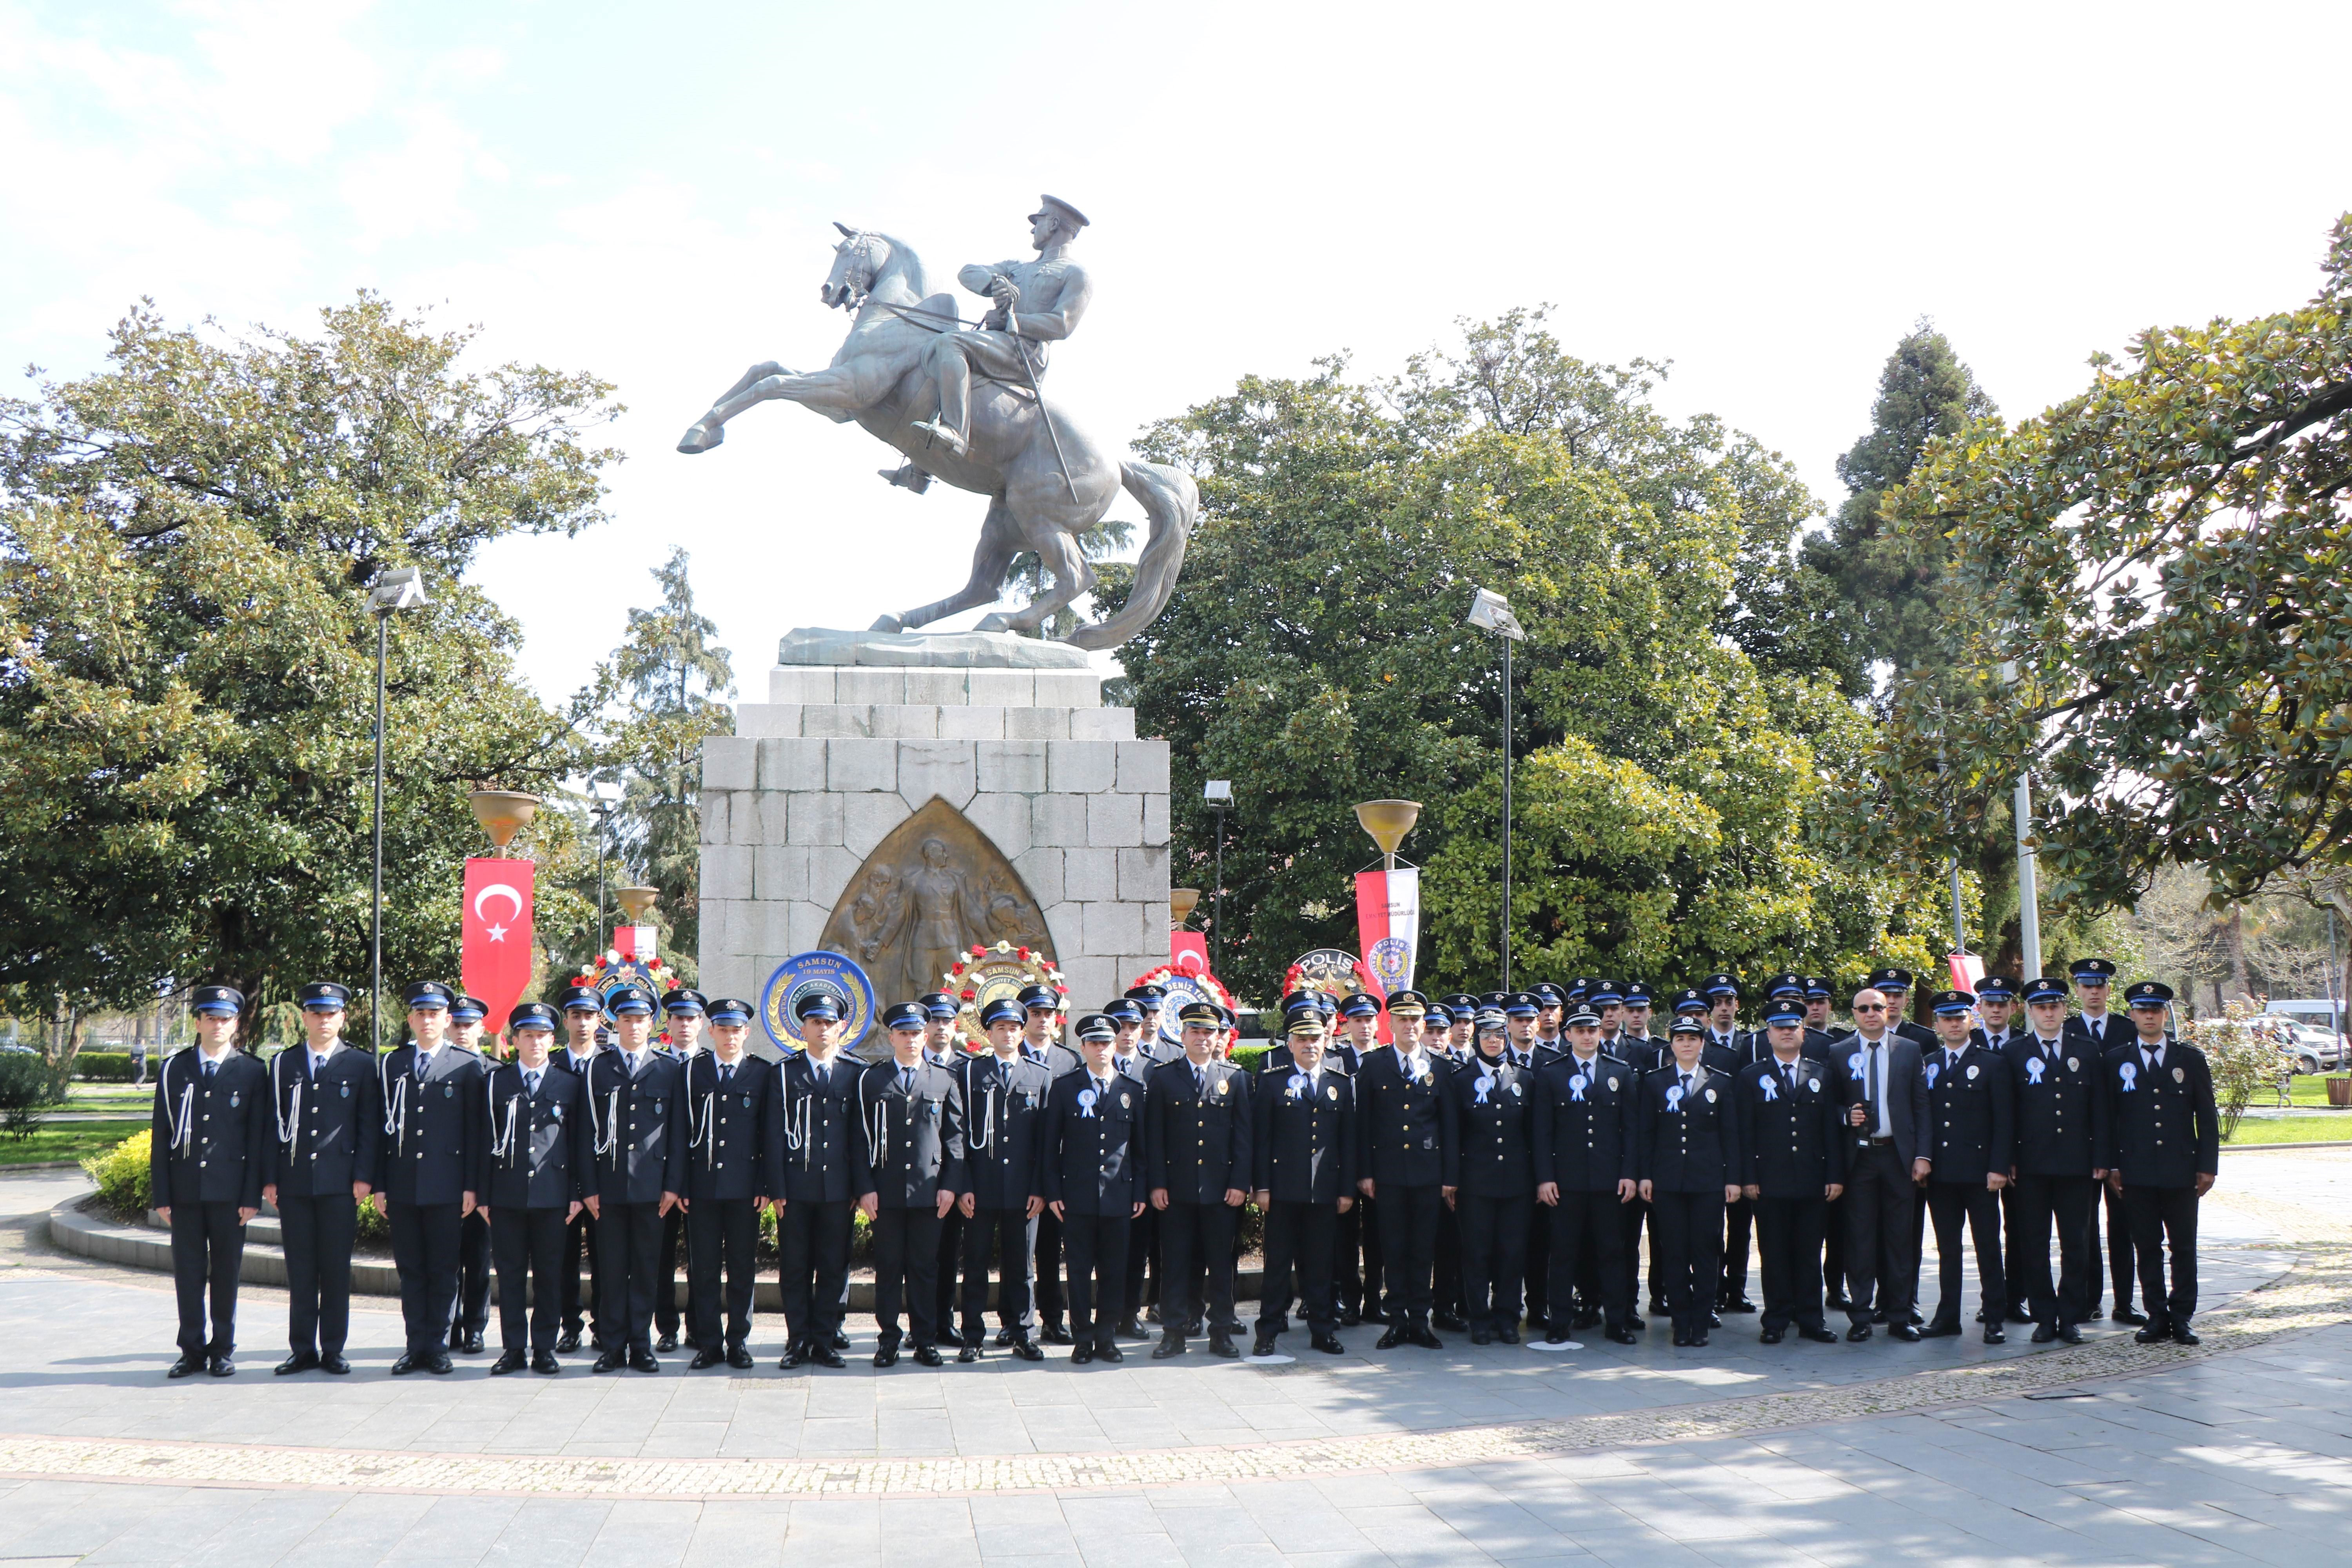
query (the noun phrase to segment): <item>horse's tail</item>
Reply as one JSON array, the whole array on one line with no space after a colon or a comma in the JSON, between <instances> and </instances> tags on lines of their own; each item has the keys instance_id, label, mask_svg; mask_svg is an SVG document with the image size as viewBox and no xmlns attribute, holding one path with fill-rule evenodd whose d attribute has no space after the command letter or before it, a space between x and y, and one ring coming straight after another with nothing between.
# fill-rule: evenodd
<instances>
[{"instance_id":1,"label":"horse's tail","mask_svg":"<svg viewBox=\"0 0 2352 1568\"><path fill-rule=\"evenodd\" d=\"M1135 571L1132 587L1124 607L1108 621L1077 628L1067 638L1068 643L1089 651L1118 647L1150 626L1165 609L1180 573L1198 510L1198 488L1192 477L1176 468L1129 458L1121 464L1122 487L1144 507L1150 522L1148 536Z\"/></svg>"}]
</instances>

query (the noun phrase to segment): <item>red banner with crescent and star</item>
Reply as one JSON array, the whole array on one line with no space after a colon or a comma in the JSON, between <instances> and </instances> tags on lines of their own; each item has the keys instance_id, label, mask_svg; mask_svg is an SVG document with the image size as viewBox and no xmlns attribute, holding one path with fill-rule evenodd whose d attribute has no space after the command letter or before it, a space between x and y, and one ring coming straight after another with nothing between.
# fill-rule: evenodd
<instances>
[{"instance_id":1,"label":"red banner with crescent and star","mask_svg":"<svg viewBox=\"0 0 2352 1568\"><path fill-rule=\"evenodd\" d=\"M532 969L534 862L524 858L470 858L466 861L462 919L462 981L466 991L487 1005L486 1030L503 1034L508 1016L529 984Z\"/></svg>"}]
</instances>

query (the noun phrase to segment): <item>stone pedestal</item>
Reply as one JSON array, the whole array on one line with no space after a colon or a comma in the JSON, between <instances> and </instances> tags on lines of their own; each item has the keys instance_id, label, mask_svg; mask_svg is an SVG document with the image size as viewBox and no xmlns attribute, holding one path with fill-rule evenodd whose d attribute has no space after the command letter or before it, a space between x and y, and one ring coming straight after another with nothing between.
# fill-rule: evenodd
<instances>
[{"instance_id":1,"label":"stone pedestal","mask_svg":"<svg viewBox=\"0 0 2352 1568\"><path fill-rule=\"evenodd\" d=\"M738 706L735 735L708 738L703 748L700 969L704 992L752 999L782 959L820 946L828 921L879 844L935 796L962 815L1016 869L1045 923L1075 1010L1089 1010L1118 995L1135 975L1167 961L1169 912L1170 761L1167 742L1135 739L1132 710L1101 706L1100 677L1088 668L1035 668L1039 643L970 633L953 639L795 632L785 639L786 655L838 661L781 664L769 672L767 701ZM881 1005L910 998L877 974Z\"/></svg>"}]
</instances>

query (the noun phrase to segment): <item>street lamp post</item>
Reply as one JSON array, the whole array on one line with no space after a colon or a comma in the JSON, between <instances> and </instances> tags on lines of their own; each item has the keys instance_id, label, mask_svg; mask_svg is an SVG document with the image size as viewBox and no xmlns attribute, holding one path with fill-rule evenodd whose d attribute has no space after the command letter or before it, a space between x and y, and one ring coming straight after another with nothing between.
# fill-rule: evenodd
<instances>
[{"instance_id":1,"label":"street lamp post","mask_svg":"<svg viewBox=\"0 0 2352 1568\"><path fill-rule=\"evenodd\" d=\"M1231 781L1213 779L1205 782L1203 801L1216 817L1215 881L1213 904L1211 971L1215 973L1221 966L1222 950L1222 904L1223 893L1223 866L1226 817L1234 804Z\"/></svg>"},{"instance_id":2,"label":"street lamp post","mask_svg":"<svg viewBox=\"0 0 2352 1568\"><path fill-rule=\"evenodd\" d=\"M373 853L371 921L371 1044L378 1054L383 1050L382 892L383 860L383 786L385 745L386 677L389 620L395 613L425 607L430 603L417 567L394 567L378 575L370 591L370 606L378 622L379 636L376 663L373 800Z\"/></svg>"},{"instance_id":3,"label":"street lamp post","mask_svg":"<svg viewBox=\"0 0 2352 1568\"><path fill-rule=\"evenodd\" d=\"M1512 814L1511 793L1514 705L1511 645L1526 636L1503 595L1478 587L1466 623L1496 634L1503 646L1502 722L1503 742L1502 805L1503 853L1500 948L1502 989L1507 992L1511 986L1511 932Z\"/></svg>"},{"instance_id":4,"label":"street lamp post","mask_svg":"<svg viewBox=\"0 0 2352 1568\"><path fill-rule=\"evenodd\" d=\"M597 825L598 881L596 926L591 964L606 948L605 900L606 891L606 861L608 854L610 816L618 807L620 794L616 785L597 784L590 786L597 803L592 809ZM614 793L608 797L604 792L609 789Z\"/></svg>"}]
</instances>

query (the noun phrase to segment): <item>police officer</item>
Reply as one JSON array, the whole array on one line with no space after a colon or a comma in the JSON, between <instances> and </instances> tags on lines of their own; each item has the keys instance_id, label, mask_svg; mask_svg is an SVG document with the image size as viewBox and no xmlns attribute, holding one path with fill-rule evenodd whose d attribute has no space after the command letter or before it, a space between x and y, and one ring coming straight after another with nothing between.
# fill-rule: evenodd
<instances>
[{"instance_id":1,"label":"police officer","mask_svg":"<svg viewBox=\"0 0 2352 1568\"><path fill-rule=\"evenodd\" d=\"M1828 1205L1843 1192L1843 1101L1826 1063L1806 1055L1802 985L1798 990L1777 993L1765 1010L1767 1058L1741 1070L1733 1093L1739 1110L1743 1194L1754 1207L1764 1299L1759 1334L1762 1343L1779 1343L1792 1326L1804 1339L1834 1343L1838 1337L1823 1321L1822 1244Z\"/></svg>"},{"instance_id":2,"label":"police officer","mask_svg":"<svg viewBox=\"0 0 2352 1568\"><path fill-rule=\"evenodd\" d=\"M2112 1282L2112 1322L2145 1327L2149 1318L2132 1306L2139 1271L2132 1227L2124 1210L2119 1190L2110 1181L2102 1184L2102 1205L2095 1206L2091 1223L2091 1272L2087 1296L2092 1316L2095 1316L2103 1290L2102 1268ZM2065 1023L2066 1037L2084 1044L2095 1063L2137 1037L2131 1021L2108 1010L2116 964L2103 957L2075 960L2068 968L2080 1012ZM2101 1252L2102 1205L2106 1245Z\"/></svg>"},{"instance_id":3,"label":"police officer","mask_svg":"<svg viewBox=\"0 0 2352 1568\"><path fill-rule=\"evenodd\" d=\"M2007 1284L2031 1308L2034 1342L2082 1342L2077 1324L2091 1316L2087 1291L2093 1268L2092 1219L2097 1186L2104 1182L2105 1109L2099 1059L2064 1031L2067 993L2064 980L2045 975L2022 987L2029 1027L2011 1034L2005 1047L2015 1110L2012 1178L2003 1195L2015 1194L2014 1224L2008 1233ZM2053 1286L2050 1258L2054 1227L2061 1266Z\"/></svg>"},{"instance_id":4,"label":"police officer","mask_svg":"<svg viewBox=\"0 0 2352 1568\"><path fill-rule=\"evenodd\" d=\"M1150 1210L1159 1214L1164 1259L1161 1342L1152 1355L1160 1360L1185 1353L1187 1330L1194 1321L1205 1321L1213 1354L1228 1359L1240 1354L1227 1330L1235 1311L1234 1231L1253 1178L1248 1075L1213 1052L1221 1021L1214 1005L1195 1000L1179 1007L1182 1058L1152 1067L1146 1088L1146 1155ZM1205 1300L1195 1300L1198 1277L1206 1268Z\"/></svg>"},{"instance_id":5,"label":"police officer","mask_svg":"<svg viewBox=\"0 0 2352 1568\"><path fill-rule=\"evenodd\" d=\"M603 1281L600 1317L606 1347L593 1367L600 1374L626 1366L649 1374L662 1370L651 1345L662 1222L685 1191L688 1148L684 1067L651 1047L654 995L639 984L614 987L606 1000L614 1020L614 1046L592 1060L586 1082L595 1144L584 1199L597 1217Z\"/></svg>"},{"instance_id":6,"label":"police officer","mask_svg":"<svg viewBox=\"0 0 2352 1568\"><path fill-rule=\"evenodd\" d=\"M1938 1038L1933 1031L1909 1020L1906 1011L1914 977L1909 971L1895 966L1885 966L1873 971L1866 984L1880 992L1886 1001L1893 1032L1899 1037L1909 1039L1921 1047L1923 1056L1938 1047Z\"/></svg>"},{"instance_id":7,"label":"police officer","mask_svg":"<svg viewBox=\"0 0 2352 1568\"><path fill-rule=\"evenodd\" d=\"M268 1074L257 1058L235 1047L243 994L227 985L204 985L191 994L198 1044L168 1057L159 1077L151 1120L151 1203L170 1227L178 1309L180 1354L166 1374L175 1380L203 1370L216 1377L233 1376L236 1309L246 1227L258 1211L264 1185L274 1171Z\"/></svg>"},{"instance_id":8,"label":"police officer","mask_svg":"<svg viewBox=\"0 0 2352 1568\"><path fill-rule=\"evenodd\" d=\"M1121 1298L1128 1310L1113 1331L1118 1338L1149 1340L1139 1317L1147 1300L1146 1274L1148 1267L1160 1297L1169 1296L1160 1267L1160 1211L1148 1205L1130 1228ZM1140 1008L1123 997L1103 1005L1102 1016L1112 1020L1116 1032L1112 1048L1113 1069L1148 1090L1150 1073L1158 1061L1145 1053ZM1223 1059L1218 1047L1224 1026L1223 1011L1212 1002L1213 1024L1210 1052L1218 1059Z\"/></svg>"},{"instance_id":9,"label":"police officer","mask_svg":"<svg viewBox=\"0 0 2352 1568\"><path fill-rule=\"evenodd\" d=\"M1377 1344L1384 1350L1407 1342L1436 1350L1443 1345L1430 1326L1436 1226L1444 1173L1438 1066L1414 1043L1400 1038L1392 1047L1366 1049L1356 1077L1359 1194L1370 1201L1383 1268L1388 1328Z\"/></svg>"},{"instance_id":10,"label":"police officer","mask_svg":"<svg viewBox=\"0 0 2352 1568\"><path fill-rule=\"evenodd\" d=\"M1834 993L1829 977L1820 975L1805 976L1805 1052L1830 1066L1834 1082L1843 1031L1836 1029L1832 1016ZM1844 1256L1845 1228L1843 1195L1831 1200L1826 1207L1823 1255L1827 1308L1843 1311L1848 1304Z\"/></svg>"},{"instance_id":11,"label":"police officer","mask_svg":"<svg viewBox=\"0 0 2352 1568\"><path fill-rule=\"evenodd\" d=\"M960 1207L951 1207L940 1225L937 1258L933 1319L940 1345L958 1348L961 1342L955 1327L955 1308L959 1289L959 1261L964 1241L965 1217ZM925 1010L924 1058L961 1077L961 1068L971 1054L964 1047L958 1024L961 1012L960 1000L947 993L935 991L916 998Z\"/></svg>"},{"instance_id":12,"label":"police officer","mask_svg":"<svg viewBox=\"0 0 2352 1568\"><path fill-rule=\"evenodd\" d=\"M478 1207L461 1221L457 1279L447 1343L450 1351L478 1354L485 1349L492 1273L490 1224ZM479 999L461 993L451 998L447 1038L451 1046L473 1052L482 1060L485 1074L497 1065L485 1051L483 1040L488 1006Z\"/></svg>"},{"instance_id":13,"label":"police officer","mask_svg":"<svg viewBox=\"0 0 2352 1568\"><path fill-rule=\"evenodd\" d=\"M593 1323L591 1343L600 1352L604 1349L601 1306L601 1275L596 1241L596 1218L584 1205L566 1225L562 1258L555 1272L562 1326L554 1348L561 1354L575 1353L581 1347L583 1329ZM575 985L563 989L555 1004L561 1011L568 1044L551 1053L551 1066L585 1080L591 1061L600 1047L598 1038L604 1025L603 999L592 986ZM584 1258L589 1281L584 1308L581 1282L581 1267Z\"/></svg>"},{"instance_id":14,"label":"police officer","mask_svg":"<svg viewBox=\"0 0 2352 1568\"><path fill-rule=\"evenodd\" d=\"M1072 1339L1064 1325L1066 1300L1063 1276L1063 1220L1049 1205L1041 1212L1035 1228L1034 1252L1035 1307L1039 1319L1037 1340L1046 1344L1069 1344ZM1081 1069L1079 1055L1056 1038L1065 1013L1064 994L1050 986L1036 984L1023 988L1016 998L1025 1013L1021 1053L1043 1067L1055 1079Z\"/></svg>"},{"instance_id":15,"label":"police officer","mask_svg":"<svg viewBox=\"0 0 2352 1568\"><path fill-rule=\"evenodd\" d=\"M1080 1070L1056 1079L1050 1092L1041 1160L1042 1196L1064 1227L1074 1363L1123 1361L1112 1330L1121 1316L1126 1250L1132 1222L1146 1205L1146 1121L1142 1087L1113 1071L1109 1058L1117 1029L1108 1018L1091 1013L1076 1023L1084 1062Z\"/></svg>"},{"instance_id":16,"label":"police officer","mask_svg":"<svg viewBox=\"0 0 2352 1568\"><path fill-rule=\"evenodd\" d=\"M548 1059L559 1015L547 1004L533 1002L513 1007L507 1021L515 1058L490 1069L486 1082L486 1131L475 1187L482 1201L476 1212L486 1215L497 1268L501 1353L489 1371L498 1376L530 1368L545 1375L562 1371L554 1351L562 1315L557 1278L564 1265L567 1225L583 1205L584 1178L594 1154L583 1077L553 1068Z\"/></svg>"},{"instance_id":17,"label":"police officer","mask_svg":"<svg viewBox=\"0 0 2352 1568\"><path fill-rule=\"evenodd\" d=\"M1624 1248L1630 1233L1621 1213L1638 1200L1632 1165L1632 1137L1639 1079L1632 1065L1601 1051L1598 1015L1580 1010L1566 1020L1569 1051L1537 1068L1532 1087L1531 1171L1536 1198L1549 1226L1549 1310L1544 1323L1548 1343L1567 1343L1571 1332L1570 1284L1591 1264L1591 1302L1600 1311L1612 1342L1635 1342L1633 1258Z\"/></svg>"},{"instance_id":18,"label":"police officer","mask_svg":"<svg viewBox=\"0 0 2352 1568\"><path fill-rule=\"evenodd\" d=\"M703 1370L724 1362L739 1371L754 1365L747 1342L752 1318L761 1215L778 1189L770 1149L776 1119L776 1065L745 1050L753 1007L747 1000L696 997L711 1045L685 1056L684 1068L688 1141L684 1201L688 1266L688 1329L696 1352L688 1370Z\"/></svg>"},{"instance_id":19,"label":"police officer","mask_svg":"<svg viewBox=\"0 0 2352 1568\"><path fill-rule=\"evenodd\" d=\"M372 1193L383 1126L373 1054L341 1045L350 991L337 983L306 984L299 993L305 1041L276 1056L268 1068L275 1121L274 1163L261 1194L278 1212L289 1283L290 1353L275 1370L283 1376L319 1367L339 1376L350 1371L343 1353L348 1333L352 1256L359 1204Z\"/></svg>"},{"instance_id":20,"label":"police officer","mask_svg":"<svg viewBox=\"0 0 2352 1568\"><path fill-rule=\"evenodd\" d=\"M1174 1060L1182 1054L1181 1047L1164 1038L1162 1027L1167 994L1165 987L1148 984L1131 987L1124 993L1124 1000L1134 1003L1141 1016L1143 1038L1147 1052L1156 1061Z\"/></svg>"},{"instance_id":21,"label":"police officer","mask_svg":"<svg viewBox=\"0 0 2352 1568\"><path fill-rule=\"evenodd\" d=\"M1343 1353L1332 1268L1337 1254L1338 1219L1352 1204L1355 1119L1352 1079L1324 1064L1324 1022L1318 1007L1305 1003L1286 1013L1286 1062L1263 1070L1252 1092L1254 1199L1265 1217L1261 1310L1255 1324L1253 1354L1272 1355L1296 1289L1315 1350L1331 1354Z\"/></svg>"},{"instance_id":22,"label":"police officer","mask_svg":"<svg viewBox=\"0 0 2352 1568\"><path fill-rule=\"evenodd\" d=\"M900 1301L905 1300L915 1362L932 1368L940 1365L935 1309L939 1227L958 1196L963 1179L965 1124L961 1084L955 1072L925 1058L921 1048L928 1011L919 1004L901 1003L887 1009L883 1017L892 1056L866 1068L857 1086L857 1129L852 1143L854 1176L859 1205L873 1226L877 1336L874 1365L886 1369L898 1360Z\"/></svg>"},{"instance_id":23,"label":"police officer","mask_svg":"<svg viewBox=\"0 0 2352 1568\"><path fill-rule=\"evenodd\" d=\"M1655 994L1646 983L1635 981L1623 985L1620 1028L1615 1037L1603 1038L1602 1050L1627 1062L1640 1072L1645 1073L1662 1064L1669 1053L1666 1040L1651 1033L1651 1022L1655 1005Z\"/></svg>"},{"instance_id":24,"label":"police officer","mask_svg":"<svg viewBox=\"0 0 2352 1568\"><path fill-rule=\"evenodd\" d=\"M1502 1030L1481 1028L1475 1033L1473 1062L1443 1074L1439 1088L1441 1135L1441 1197L1458 1217L1466 1323L1473 1344L1517 1343L1523 1281L1528 1267L1525 1250L1535 1189L1531 1158L1531 1092L1537 1070L1514 1063Z\"/></svg>"},{"instance_id":25,"label":"police officer","mask_svg":"<svg viewBox=\"0 0 2352 1568\"><path fill-rule=\"evenodd\" d=\"M965 1226L960 1363L982 1359L991 1262L997 1270L998 1341L1024 1361L1041 1361L1032 1309L1035 1226L1043 1205L1037 1163L1046 1099L1054 1080L1045 1066L1020 1054L1024 1009L1012 998L999 998L981 1009L991 1049L959 1064L958 1074L966 1111L964 1190L956 1207Z\"/></svg>"},{"instance_id":26,"label":"police officer","mask_svg":"<svg viewBox=\"0 0 2352 1568\"><path fill-rule=\"evenodd\" d=\"M1931 998L1939 1046L1922 1064L1929 1089L1932 1131L1927 1155L1932 1164L1926 1192L1939 1251L1939 1300L1935 1316L1922 1331L1922 1338L1958 1335L1963 1278L1963 1223L1973 1238L1979 1268L1984 1342L1996 1345L2005 1341L2006 1291L2000 1245L2000 1194L2013 1160L2013 1105L2006 1058L1976 1045L1970 1017L1975 997L1969 991L1945 990Z\"/></svg>"},{"instance_id":27,"label":"police officer","mask_svg":"<svg viewBox=\"0 0 2352 1568\"><path fill-rule=\"evenodd\" d=\"M1732 1079L1709 1069L1702 1060L1707 1026L1695 1015L1675 1019L1670 1037L1674 1060L1644 1079L1636 1100L1634 1173L1642 1194L1652 1205L1675 1346L1706 1346L1720 1268L1723 1208L1736 1196L1741 1161L1737 1113L1730 1101Z\"/></svg>"},{"instance_id":28,"label":"police officer","mask_svg":"<svg viewBox=\"0 0 2352 1568\"><path fill-rule=\"evenodd\" d=\"M851 1171L856 1121L856 1086L865 1064L840 1057L845 1026L840 997L814 988L793 1003L802 1048L782 1060L777 1085L777 1113L768 1136L772 1170L778 1172L776 1191L782 1302L786 1321L787 1344L779 1364L784 1371L810 1363L838 1370L845 1364L837 1345L849 1268L853 1210L857 1195Z\"/></svg>"},{"instance_id":29,"label":"police officer","mask_svg":"<svg viewBox=\"0 0 2352 1568\"><path fill-rule=\"evenodd\" d=\"M698 1348L692 1313L680 1314L677 1289L678 1258L688 1226L688 1205L683 1201L664 1216L662 1237L658 1246L654 1300L656 1353L675 1352L682 1339L688 1346ZM661 1020L669 1043L655 1047L658 1053L686 1066L702 1052L707 998L694 989L673 986L662 997Z\"/></svg>"},{"instance_id":30,"label":"police officer","mask_svg":"<svg viewBox=\"0 0 2352 1568\"><path fill-rule=\"evenodd\" d=\"M485 1107L483 1063L477 1053L445 1040L454 993L436 982L421 982L405 990L409 1040L380 1059L379 1089L385 1116L373 1201L388 1218L400 1284L407 1347L390 1370L396 1376L421 1370L443 1375L454 1369L446 1352L457 1287L458 1256L465 1217L475 1208Z\"/></svg>"},{"instance_id":31,"label":"police officer","mask_svg":"<svg viewBox=\"0 0 2352 1568\"><path fill-rule=\"evenodd\" d=\"M1475 1051L1475 1018L1480 1005L1476 995L1458 992L1444 997L1441 1004L1447 1017L1446 1033L1442 1042L1433 1034L1430 1042L1433 1051L1443 1046L1445 1054L1457 1063L1465 1062Z\"/></svg>"},{"instance_id":32,"label":"police officer","mask_svg":"<svg viewBox=\"0 0 2352 1568\"><path fill-rule=\"evenodd\" d=\"M2144 1344L2168 1339L2185 1346L2200 1342L2189 1326L2199 1298L2196 1235L2200 1202L2218 1176L2219 1124L2209 1063L2201 1051L2173 1037L2166 1027L2173 992L2158 982L2140 982L2126 989L2126 998L2136 1037L2109 1050L2101 1069L2108 1107L2108 1188L2119 1194L2132 1233L2148 1321L2134 1337ZM2166 1290L2163 1248L2170 1247L2170 1289Z\"/></svg>"}]
</instances>

